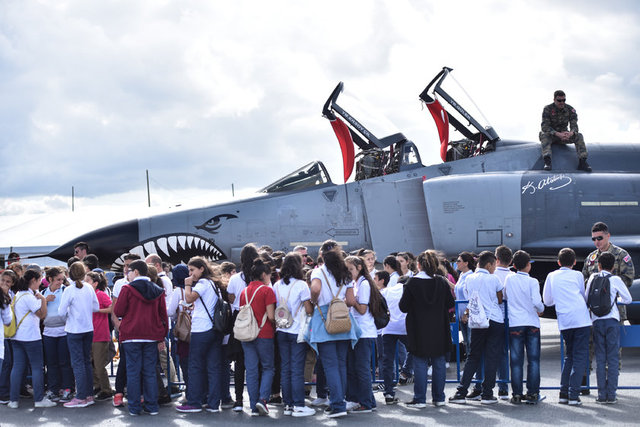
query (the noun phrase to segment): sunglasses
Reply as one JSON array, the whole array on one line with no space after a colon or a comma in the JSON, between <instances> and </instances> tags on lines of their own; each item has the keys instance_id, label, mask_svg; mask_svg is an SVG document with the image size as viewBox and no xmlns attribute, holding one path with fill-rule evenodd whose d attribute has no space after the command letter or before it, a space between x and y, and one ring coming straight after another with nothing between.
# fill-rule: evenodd
<instances>
[{"instance_id":1,"label":"sunglasses","mask_svg":"<svg viewBox=\"0 0 640 427\"><path fill-rule=\"evenodd\" d=\"M597 237L592 237L592 241L601 241L605 238L602 236L595 236Z\"/></svg>"},{"instance_id":2,"label":"sunglasses","mask_svg":"<svg viewBox=\"0 0 640 427\"><path fill-rule=\"evenodd\" d=\"M562 98L564 99L556 99L557 102L564 103L566 100L566 98Z\"/></svg>"}]
</instances>

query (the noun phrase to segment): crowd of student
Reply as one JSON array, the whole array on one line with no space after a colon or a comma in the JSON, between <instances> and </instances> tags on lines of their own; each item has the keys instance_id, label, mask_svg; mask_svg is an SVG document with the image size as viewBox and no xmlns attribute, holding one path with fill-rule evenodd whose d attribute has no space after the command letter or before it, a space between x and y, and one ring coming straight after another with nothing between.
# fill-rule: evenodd
<instances>
[{"instance_id":1,"label":"crowd of student","mask_svg":"<svg viewBox=\"0 0 640 427\"><path fill-rule=\"evenodd\" d=\"M530 276L529 254L500 246L494 252L460 253L454 267L440 254L430 249L416 256L405 251L385 257L382 270L375 270L376 255L368 249L349 255L331 239L322 245L317 263L301 247L288 254L248 244L242 249L239 270L230 262L214 265L199 256L165 271L159 256L152 254L144 260L132 253L124 256L124 275L109 291L104 273L85 252L69 260L69 268L50 267L43 276L39 266L13 264L0 275L2 321L9 336L0 340L0 402L18 409L20 397L28 391L27 370L35 407L50 407L61 401L65 407L85 407L112 398L114 406L124 406L125 387L129 414L157 414L159 406L182 393L177 384L176 369L186 385L186 394L175 410L186 413L231 409L242 412L245 377L251 415L268 415L270 404L284 404L284 414L302 418L317 413L305 403L315 371L317 397L310 406L324 406L327 417L341 417L351 413L370 413L377 407L372 388L372 350L383 382L384 403L396 405L394 363L398 351L401 368L399 383L413 382L414 392L406 407L425 408L429 375L432 379L432 405L441 406L446 402L444 391L447 363L452 341L450 323L458 318L468 355L461 380L451 404L480 399L483 404L495 404L494 381L510 357L512 402L536 404L540 399L540 320L545 305L556 307L559 328L567 348L561 379L560 402L579 406L580 385L589 363L589 338L593 329L599 403L615 403L618 372L618 296L622 305L632 301L626 286L612 272L615 258L605 251L598 259L599 272L586 283L581 273L573 270L576 254L566 247L557 256L560 269L548 275L541 298L538 281ZM588 308L590 289L603 287L603 277L610 288L611 307L604 314ZM113 391L105 368L116 353L112 336L117 337L119 360ZM509 355L504 351L505 320L509 328ZM484 371L484 379L468 392L474 376ZM525 352L527 359L526 394L522 388ZM509 399L505 383L498 396ZM230 386L231 371L234 376L234 398ZM456 307L455 299L470 301ZM165 388L161 370L171 386ZM503 300L509 304L506 317Z\"/></svg>"}]
</instances>

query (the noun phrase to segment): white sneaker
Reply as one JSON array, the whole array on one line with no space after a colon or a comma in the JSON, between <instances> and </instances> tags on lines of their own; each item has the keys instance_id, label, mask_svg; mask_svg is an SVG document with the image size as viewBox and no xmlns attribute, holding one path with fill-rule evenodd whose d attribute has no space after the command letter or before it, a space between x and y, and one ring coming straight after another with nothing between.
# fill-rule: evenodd
<instances>
[{"instance_id":1,"label":"white sneaker","mask_svg":"<svg viewBox=\"0 0 640 427\"><path fill-rule=\"evenodd\" d=\"M432 376L432 366L429 366L428 369L427 375L430 376Z\"/></svg>"},{"instance_id":2,"label":"white sneaker","mask_svg":"<svg viewBox=\"0 0 640 427\"><path fill-rule=\"evenodd\" d=\"M359 403L355 402L347 401L346 404L346 409L348 412L351 411L356 408L360 406Z\"/></svg>"},{"instance_id":3,"label":"white sneaker","mask_svg":"<svg viewBox=\"0 0 640 427\"><path fill-rule=\"evenodd\" d=\"M293 417L305 417L315 415L315 409L304 406L294 406L292 414Z\"/></svg>"},{"instance_id":4,"label":"white sneaker","mask_svg":"<svg viewBox=\"0 0 640 427\"><path fill-rule=\"evenodd\" d=\"M17 401L11 401L8 403L8 407L12 409L17 409L19 406L19 402Z\"/></svg>"},{"instance_id":5,"label":"white sneaker","mask_svg":"<svg viewBox=\"0 0 640 427\"><path fill-rule=\"evenodd\" d=\"M56 403L52 401L47 398L43 398L41 401L35 402L34 406L37 408L41 408L54 407L56 406Z\"/></svg>"},{"instance_id":6,"label":"white sneaker","mask_svg":"<svg viewBox=\"0 0 640 427\"><path fill-rule=\"evenodd\" d=\"M329 404L329 400L326 398L317 398L311 402L311 406L328 406Z\"/></svg>"}]
</instances>

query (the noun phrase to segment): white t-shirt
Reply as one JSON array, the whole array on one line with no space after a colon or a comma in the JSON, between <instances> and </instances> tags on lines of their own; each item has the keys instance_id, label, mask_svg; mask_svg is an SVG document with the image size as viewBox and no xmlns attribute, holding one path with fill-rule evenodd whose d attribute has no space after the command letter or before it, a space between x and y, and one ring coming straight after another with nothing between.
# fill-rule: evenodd
<instances>
[{"instance_id":1,"label":"white t-shirt","mask_svg":"<svg viewBox=\"0 0 640 427\"><path fill-rule=\"evenodd\" d=\"M390 274L390 279L387 285L387 288L390 288L396 285L400 276L399 275L398 273L394 271L394 272Z\"/></svg>"},{"instance_id":2,"label":"white t-shirt","mask_svg":"<svg viewBox=\"0 0 640 427\"><path fill-rule=\"evenodd\" d=\"M382 329L382 335L407 335L405 318L406 320L406 314L399 310L399 302L403 294L404 286L405 285L396 283L394 286L385 288L383 294L386 300L390 314L390 320L386 327Z\"/></svg>"},{"instance_id":3,"label":"white t-shirt","mask_svg":"<svg viewBox=\"0 0 640 427\"><path fill-rule=\"evenodd\" d=\"M632 298L628 289L620 277L612 275L610 272L602 271L596 275L605 276L609 276L611 303L612 304L611 311L607 314L601 317L596 316L595 314L591 313L591 317L592 321L607 319L612 318L618 321L620 321L619 311L617 306L614 302L619 295L620 299L620 303L625 304L632 302ZM586 288L586 293L587 299L589 294L591 285L593 278L596 274L593 274L588 280Z\"/></svg>"},{"instance_id":4,"label":"white t-shirt","mask_svg":"<svg viewBox=\"0 0 640 427\"><path fill-rule=\"evenodd\" d=\"M192 314L192 319L191 332L204 332L210 330L213 326L210 316L213 317L215 304L217 303L217 295L214 289L215 284L210 280L201 278L192 289L193 292L197 292L201 298L197 298L194 302L194 310ZM202 303L203 301L206 305L206 310Z\"/></svg>"},{"instance_id":5,"label":"white t-shirt","mask_svg":"<svg viewBox=\"0 0 640 427\"><path fill-rule=\"evenodd\" d=\"M508 306L509 327L531 326L540 328L540 322L538 314L544 312L544 305L541 298L538 281L534 278L530 277L528 273L522 272L517 273L506 276L503 293Z\"/></svg>"},{"instance_id":6,"label":"white t-shirt","mask_svg":"<svg viewBox=\"0 0 640 427\"><path fill-rule=\"evenodd\" d=\"M368 305L370 301L371 288L369 282L364 277L360 277L357 281L351 282L354 286L355 299L360 304L367 305L365 313L361 314L357 311L355 307L351 307L351 313L361 329L362 333L361 338L377 338L377 331L373 316L370 312Z\"/></svg>"},{"instance_id":7,"label":"white t-shirt","mask_svg":"<svg viewBox=\"0 0 640 427\"><path fill-rule=\"evenodd\" d=\"M166 274L165 272L159 272L158 276L162 283L165 291L165 301L167 306L169 305L173 291L173 284L172 282Z\"/></svg>"},{"instance_id":8,"label":"white t-shirt","mask_svg":"<svg viewBox=\"0 0 640 427\"><path fill-rule=\"evenodd\" d=\"M0 317L2 321L2 325L0 325L0 353L4 358L4 329L3 325L9 325L12 319L12 313L10 304L6 304L5 307L0 310Z\"/></svg>"},{"instance_id":9,"label":"white t-shirt","mask_svg":"<svg viewBox=\"0 0 640 427\"><path fill-rule=\"evenodd\" d=\"M282 301L286 301L287 306L293 318L293 324L288 328L277 328L277 332L282 332L294 334L298 334L300 327L300 313L305 311L303 302L310 300L310 292L309 287L304 280L295 279L291 279L287 286L281 279L273 286L277 301L276 306L280 305Z\"/></svg>"},{"instance_id":10,"label":"white t-shirt","mask_svg":"<svg viewBox=\"0 0 640 427\"><path fill-rule=\"evenodd\" d=\"M465 282L469 275L473 274L473 270L468 270L461 274L458 279L454 287L454 291L456 296L456 300L468 300L468 297L465 292L464 287ZM468 305L467 303L461 303L457 305L457 315L459 319L466 309Z\"/></svg>"},{"instance_id":11,"label":"white t-shirt","mask_svg":"<svg viewBox=\"0 0 640 427\"><path fill-rule=\"evenodd\" d=\"M168 317L175 321L177 321L178 312L182 312L185 308L185 305L181 304L181 301L184 301L185 292L184 288L177 287L172 293L171 300L167 308ZM193 303L186 306L193 308ZM183 303L186 304L186 301Z\"/></svg>"},{"instance_id":12,"label":"white t-shirt","mask_svg":"<svg viewBox=\"0 0 640 427\"><path fill-rule=\"evenodd\" d=\"M112 292L112 297L114 298L118 298L122 288L124 285L128 284L126 277L125 277L116 281L114 284Z\"/></svg>"},{"instance_id":13,"label":"white t-shirt","mask_svg":"<svg viewBox=\"0 0 640 427\"><path fill-rule=\"evenodd\" d=\"M497 293L503 290L504 286L496 276L489 273L487 269L477 268L475 272L467 277L464 286L464 291L470 299L476 290L487 316L491 320L498 323L504 323L504 317L498 303Z\"/></svg>"},{"instance_id":14,"label":"white t-shirt","mask_svg":"<svg viewBox=\"0 0 640 427\"><path fill-rule=\"evenodd\" d=\"M240 295L247 286L247 282L243 278L243 272L239 272L231 276L228 284L227 289L228 294L236 296L232 305L233 311L238 311L239 309Z\"/></svg>"},{"instance_id":15,"label":"white t-shirt","mask_svg":"<svg viewBox=\"0 0 640 427\"><path fill-rule=\"evenodd\" d=\"M41 339L40 324L40 320L34 313L41 308L41 301L33 295L31 290L21 291L16 294L15 314L16 318L16 325L20 322L23 317L27 314L17 331L13 339L19 341L23 341L27 342L32 341L36 341Z\"/></svg>"},{"instance_id":16,"label":"white t-shirt","mask_svg":"<svg viewBox=\"0 0 640 427\"><path fill-rule=\"evenodd\" d=\"M77 334L93 331L93 313L99 311L99 303L95 291L92 286L82 281L83 287L77 288L74 282L64 290L58 312L60 316L67 316L65 332Z\"/></svg>"},{"instance_id":17,"label":"white t-shirt","mask_svg":"<svg viewBox=\"0 0 640 427\"><path fill-rule=\"evenodd\" d=\"M543 301L545 305L550 306L555 305L559 330L564 330L591 326L592 323L586 303L586 298L584 280L582 273L566 267L561 268L548 274L545 283L543 291Z\"/></svg>"},{"instance_id":18,"label":"white t-shirt","mask_svg":"<svg viewBox=\"0 0 640 427\"><path fill-rule=\"evenodd\" d=\"M330 303L334 296L345 299L347 289L353 287L353 283L349 283L343 286L342 285L342 290L336 285L336 281L334 277L324 264L320 267L313 270L311 276L311 280L316 279L320 280L322 284L321 291L317 303L321 307ZM329 283L327 285L327 279Z\"/></svg>"},{"instance_id":19,"label":"white t-shirt","mask_svg":"<svg viewBox=\"0 0 640 427\"><path fill-rule=\"evenodd\" d=\"M508 268L506 267L497 266L493 274L499 278L500 281L504 286L506 278L511 275L516 274ZM500 304L499 305L499 306L502 312L502 317L504 320L505 316L505 313L504 302Z\"/></svg>"}]
</instances>

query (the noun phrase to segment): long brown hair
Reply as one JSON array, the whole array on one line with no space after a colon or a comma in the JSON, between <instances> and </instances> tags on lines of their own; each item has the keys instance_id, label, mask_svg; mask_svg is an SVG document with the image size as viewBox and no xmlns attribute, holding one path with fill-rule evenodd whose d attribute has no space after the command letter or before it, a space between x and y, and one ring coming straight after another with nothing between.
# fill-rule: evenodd
<instances>
[{"instance_id":1,"label":"long brown hair","mask_svg":"<svg viewBox=\"0 0 640 427\"><path fill-rule=\"evenodd\" d=\"M69 268L69 278L74 281L77 288L82 288L83 286L82 280L86 274L86 270L85 266L82 262L78 261L72 264Z\"/></svg>"},{"instance_id":2,"label":"long brown hair","mask_svg":"<svg viewBox=\"0 0 640 427\"><path fill-rule=\"evenodd\" d=\"M363 257L355 256L350 256L345 259L345 263L353 264L355 267L359 269L358 278L363 277L368 282L370 289L369 309L372 315L376 317L382 314L379 309L381 308L380 302L383 297L379 290L373 281L367 269L365 261Z\"/></svg>"}]
</instances>

